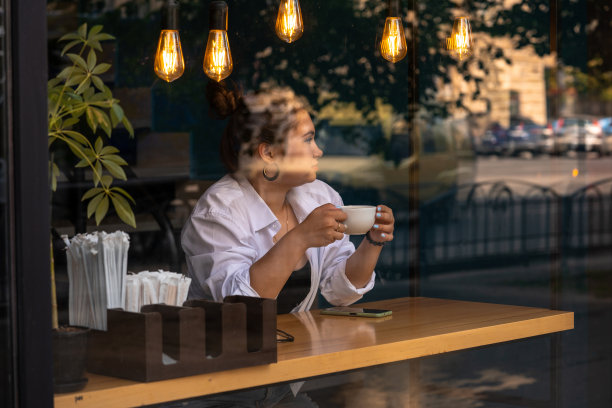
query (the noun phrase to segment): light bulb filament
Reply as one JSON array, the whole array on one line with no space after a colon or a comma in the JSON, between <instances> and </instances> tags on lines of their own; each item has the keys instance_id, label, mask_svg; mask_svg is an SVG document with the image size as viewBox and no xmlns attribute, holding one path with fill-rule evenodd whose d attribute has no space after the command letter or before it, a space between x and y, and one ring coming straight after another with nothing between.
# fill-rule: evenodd
<instances>
[{"instance_id":1,"label":"light bulb filament","mask_svg":"<svg viewBox=\"0 0 612 408\"><path fill-rule=\"evenodd\" d=\"M177 70L178 66L178 56L173 42L171 41L169 35L165 39L164 48L162 52L162 58L163 62L164 70L169 73L173 73Z\"/></svg>"},{"instance_id":2,"label":"light bulb filament","mask_svg":"<svg viewBox=\"0 0 612 408\"><path fill-rule=\"evenodd\" d=\"M468 42L465 36L461 34L456 34L455 39L455 45L457 49L464 49L468 47Z\"/></svg>"},{"instance_id":3,"label":"light bulb filament","mask_svg":"<svg viewBox=\"0 0 612 408\"><path fill-rule=\"evenodd\" d=\"M211 69L214 73L218 75L224 69L226 56L225 52L224 47L220 45L220 41L213 41L213 46L212 44L213 50L212 59L213 61Z\"/></svg>"},{"instance_id":4,"label":"light bulb filament","mask_svg":"<svg viewBox=\"0 0 612 408\"><path fill-rule=\"evenodd\" d=\"M285 34L291 36L296 31L297 25L297 17L293 8L292 3L285 3L286 9L283 20L283 30Z\"/></svg>"},{"instance_id":5,"label":"light bulb filament","mask_svg":"<svg viewBox=\"0 0 612 408\"><path fill-rule=\"evenodd\" d=\"M391 30L390 34L387 41L388 42L388 46L392 54L396 55L399 54L399 50L401 46L401 42L399 36L395 27L393 27L393 30Z\"/></svg>"}]
</instances>

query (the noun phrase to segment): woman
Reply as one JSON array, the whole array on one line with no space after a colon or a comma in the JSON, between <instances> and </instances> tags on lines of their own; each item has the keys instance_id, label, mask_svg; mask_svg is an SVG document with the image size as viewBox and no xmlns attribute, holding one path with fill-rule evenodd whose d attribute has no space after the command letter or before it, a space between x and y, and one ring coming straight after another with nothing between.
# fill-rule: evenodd
<instances>
[{"instance_id":1,"label":"woman","mask_svg":"<svg viewBox=\"0 0 612 408\"><path fill-rule=\"evenodd\" d=\"M242 95L215 82L210 82L207 88L207 97L217 118L230 118L221 143L221 156L229 173L209 188L199 200L182 231L182 245L186 255L188 271L193 280L190 290L190 298L206 298L221 302L228 294L276 298L279 313L309 310L316 299L318 289L332 305L350 305L359 299L374 286L374 269L383 245L393 239L394 218L391 209L383 205L377 206L376 223L356 250L344 233L346 214L338 208L343 203L338 193L325 183L316 179L317 163L323 153L316 143L314 126L304 101L287 89L275 89Z\"/></svg>"}]
</instances>

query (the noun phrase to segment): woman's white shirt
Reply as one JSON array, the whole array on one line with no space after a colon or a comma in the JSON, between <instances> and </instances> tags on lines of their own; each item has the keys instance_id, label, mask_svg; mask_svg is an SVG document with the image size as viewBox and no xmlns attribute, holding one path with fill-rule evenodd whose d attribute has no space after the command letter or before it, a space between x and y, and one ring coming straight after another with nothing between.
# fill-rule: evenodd
<instances>
[{"instance_id":1,"label":"woman's white shirt","mask_svg":"<svg viewBox=\"0 0 612 408\"><path fill-rule=\"evenodd\" d=\"M226 175L208 189L199 200L182 230L181 243L186 256L188 272L193 281L190 287L189 298L206 298L221 302L225 296L233 295L260 296L250 285L249 267L268 252L273 245L273 238L281 228L280 222L245 177L238 175ZM311 267L311 286L308 295L293 311L309 310L316 299L318 287L327 301L334 305L349 305L358 300L374 286L375 272L364 288L356 288L345 275L346 260L356 249L345 234L344 238L324 247L310 248L305 252ZM327 203L342 206L342 201L338 193L320 179L297 187L289 191L287 199L300 223L316 208Z\"/></svg>"}]
</instances>

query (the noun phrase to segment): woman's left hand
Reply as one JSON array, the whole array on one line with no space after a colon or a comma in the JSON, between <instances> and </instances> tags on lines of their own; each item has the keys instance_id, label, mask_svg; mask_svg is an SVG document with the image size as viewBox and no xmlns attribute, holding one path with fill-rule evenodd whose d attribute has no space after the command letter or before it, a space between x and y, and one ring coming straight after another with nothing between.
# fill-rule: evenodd
<instances>
[{"instance_id":1,"label":"woman's left hand","mask_svg":"<svg viewBox=\"0 0 612 408\"><path fill-rule=\"evenodd\" d=\"M393 240L394 224L394 218L392 210L388 207L384 205L379 205L376 207L375 222L369 233L372 240L380 242L388 242Z\"/></svg>"}]
</instances>

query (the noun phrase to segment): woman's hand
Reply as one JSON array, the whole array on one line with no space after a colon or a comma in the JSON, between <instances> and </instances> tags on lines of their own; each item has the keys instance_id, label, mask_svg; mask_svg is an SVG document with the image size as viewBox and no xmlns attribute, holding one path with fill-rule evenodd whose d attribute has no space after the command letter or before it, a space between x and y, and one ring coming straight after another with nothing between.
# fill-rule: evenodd
<instances>
[{"instance_id":1,"label":"woman's hand","mask_svg":"<svg viewBox=\"0 0 612 408\"><path fill-rule=\"evenodd\" d=\"M382 242L387 242L393 240L394 225L394 218L392 210L388 207L383 205L378 205L376 209L375 222L372 228L369 232L371 239L375 241Z\"/></svg>"},{"instance_id":2,"label":"woman's hand","mask_svg":"<svg viewBox=\"0 0 612 408\"><path fill-rule=\"evenodd\" d=\"M301 224L298 225L294 230L300 233L307 248L327 246L337 240L343 239L346 226L342 223L347 217L345 213L332 204L328 203L314 209Z\"/></svg>"}]
</instances>

